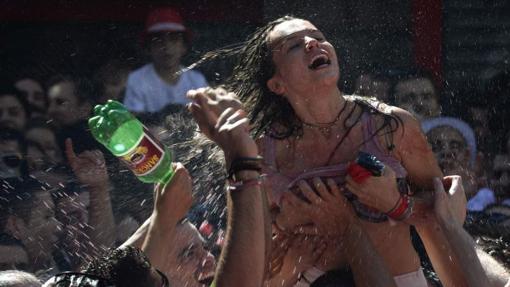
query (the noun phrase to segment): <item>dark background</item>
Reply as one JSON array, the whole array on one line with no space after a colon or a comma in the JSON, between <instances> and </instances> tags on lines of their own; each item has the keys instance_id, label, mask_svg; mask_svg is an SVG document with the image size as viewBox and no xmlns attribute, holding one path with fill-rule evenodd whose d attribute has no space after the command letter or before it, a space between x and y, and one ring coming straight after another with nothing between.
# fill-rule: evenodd
<instances>
[{"instance_id":1,"label":"dark background","mask_svg":"<svg viewBox=\"0 0 510 287\"><path fill-rule=\"evenodd\" d=\"M353 80L360 72L375 70L400 70L416 65L434 73L440 86L445 87L452 98L467 87L479 88L485 79L508 65L510 14L510 1L498 0L479 1L471 0L411 0L407 1L391 0L380 1L374 0L302 1L286 0L260 1L241 0L237 1L218 0L156 1L99 1L55 0L41 1L13 0L0 2L0 76L10 78L36 71L37 75L44 80L59 72L79 72L89 74L110 59L119 59L136 67L145 62L144 53L139 44L139 37L147 11L155 7L168 5L180 8L194 34L193 46L185 61L188 65L205 52L242 40L257 27L269 20L288 14L309 19L323 30L337 49L342 69L342 87L349 93L352 89ZM216 67L205 67L206 76L211 80L226 72L224 65L216 63Z\"/></svg>"}]
</instances>

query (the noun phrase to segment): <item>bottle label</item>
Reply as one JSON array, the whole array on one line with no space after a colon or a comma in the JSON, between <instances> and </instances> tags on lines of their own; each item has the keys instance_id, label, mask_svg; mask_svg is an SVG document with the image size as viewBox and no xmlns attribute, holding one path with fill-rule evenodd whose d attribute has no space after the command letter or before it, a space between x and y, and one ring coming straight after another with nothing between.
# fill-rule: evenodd
<instances>
[{"instance_id":1,"label":"bottle label","mask_svg":"<svg viewBox=\"0 0 510 287\"><path fill-rule=\"evenodd\" d=\"M144 125L143 129L143 133L138 141L137 145L125 154L119 157L123 162L127 164L129 168L133 171L136 176L142 176L146 175L150 173L157 168L162 161L165 154L164 148L160 145L158 141L152 137Z\"/></svg>"}]
</instances>

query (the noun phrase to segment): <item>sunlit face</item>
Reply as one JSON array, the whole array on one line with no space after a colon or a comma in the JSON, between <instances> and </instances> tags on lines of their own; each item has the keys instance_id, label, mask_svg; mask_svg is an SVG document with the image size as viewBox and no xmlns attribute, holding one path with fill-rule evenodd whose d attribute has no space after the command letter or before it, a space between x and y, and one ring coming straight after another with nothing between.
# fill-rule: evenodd
<instances>
[{"instance_id":1,"label":"sunlit face","mask_svg":"<svg viewBox=\"0 0 510 287\"><path fill-rule=\"evenodd\" d=\"M27 140L32 141L38 143L42 150L44 158L52 164L57 164L63 162L63 157L55 135L53 131L48 128L39 127L35 128L32 128L26 131L25 136Z\"/></svg>"},{"instance_id":2,"label":"sunlit face","mask_svg":"<svg viewBox=\"0 0 510 287\"><path fill-rule=\"evenodd\" d=\"M398 82L395 87L395 100L397 105L413 114L419 121L426 118L435 117L440 115L440 106L438 102L438 96L437 96L432 82L426 78L418 78Z\"/></svg>"},{"instance_id":3,"label":"sunlit face","mask_svg":"<svg viewBox=\"0 0 510 287\"><path fill-rule=\"evenodd\" d=\"M462 169L467 169L469 166L469 150L466 142L462 135L456 129L446 126L441 126L431 130L426 134L429 142L441 168L445 174L450 175L455 171Z\"/></svg>"},{"instance_id":4,"label":"sunlit face","mask_svg":"<svg viewBox=\"0 0 510 287\"><path fill-rule=\"evenodd\" d=\"M13 95L2 95L0 98L0 126L9 128L21 131L24 129L27 119L27 115L25 110L21 102Z\"/></svg>"},{"instance_id":5,"label":"sunlit face","mask_svg":"<svg viewBox=\"0 0 510 287\"><path fill-rule=\"evenodd\" d=\"M151 56L153 61L155 65L157 65L168 68L175 68L179 67L181 59L186 52L186 47L182 33L167 32L163 32L152 35L150 39L149 47Z\"/></svg>"},{"instance_id":6,"label":"sunlit face","mask_svg":"<svg viewBox=\"0 0 510 287\"><path fill-rule=\"evenodd\" d=\"M200 235L197 229L191 223L184 223L176 227L175 237L171 244L174 246L170 256L172 263L167 273L170 281L176 286L185 286L190 287L201 286L208 286L213 277L215 269L215 260L212 254L205 249L205 244L204 240Z\"/></svg>"},{"instance_id":7,"label":"sunlit face","mask_svg":"<svg viewBox=\"0 0 510 287\"><path fill-rule=\"evenodd\" d=\"M510 198L510 156L507 154L499 154L494 158L493 165L493 173L491 181L491 186L494 190L498 196L505 198Z\"/></svg>"},{"instance_id":8,"label":"sunlit face","mask_svg":"<svg viewBox=\"0 0 510 287\"><path fill-rule=\"evenodd\" d=\"M273 60L276 70L275 74L268 83L268 87L277 94L286 96L291 101L296 101L300 99L292 99L294 94L304 94L313 98L314 94L310 92L317 88L332 87L336 87L339 76L339 70L336 53L332 45L327 41L322 33L314 25L307 21L299 19L295 19L278 24L268 35L269 46L272 50Z\"/></svg>"},{"instance_id":9,"label":"sunlit face","mask_svg":"<svg viewBox=\"0 0 510 287\"><path fill-rule=\"evenodd\" d=\"M26 97L28 102L31 106L35 107L41 111L45 111L46 107L46 101L44 91L41 85L36 81L30 78L26 78L18 81L15 83L15 87Z\"/></svg>"},{"instance_id":10,"label":"sunlit face","mask_svg":"<svg viewBox=\"0 0 510 287\"><path fill-rule=\"evenodd\" d=\"M73 124L80 120L82 116L81 109L81 104L78 98L75 94L74 83L67 81L63 82L60 82L50 87L48 91L48 98L49 102L48 113L51 119L53 119L56 124L64 126L68 126Z\"/></svg>"},{"instance_id":11,"label":"sunlit face","mask_svg":"<svg viewBox=\"0 0 510 287\"><path fill-rule=\"evenodd\" d=\"M55 206L52 197L48 191L40 191L32 193L35 196L33 208L32 208L28 222L26 222L20 239L23 243L30 254L31 258L37 257L43 261L50 260L52 251L56 248L54 244L57 242L58 231L60 227L59 224L55 218Z\"/></svg>"}]
</instances>

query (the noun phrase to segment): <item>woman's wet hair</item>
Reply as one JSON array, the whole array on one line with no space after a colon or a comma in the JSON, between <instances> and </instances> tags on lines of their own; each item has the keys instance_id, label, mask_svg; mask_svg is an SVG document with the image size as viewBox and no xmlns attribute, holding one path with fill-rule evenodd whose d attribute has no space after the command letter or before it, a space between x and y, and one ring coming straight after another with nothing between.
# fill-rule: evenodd
<instances>
[{"instance_id":1,"label":"woman's wet hair","mask_svg":"<svg viewBox=\"0 0 510 287\"><path fill-rule=\"evenodd\" d=\"M243 42L232 46L207 53L193 67L209 60L224 57L235 57L236 62L232 76L225 83L225 88L235 93L240 99L249 113L250 122L253 127L253 136L257 137L265 133L277 139L285 139L293 136L300 137L303 133L303 124L286 98L271 91L267 86L267 81L272 78L275 72L275 65L273 61L271 48L268 42L268 35L277 25L297 18L290 16L283 16L259 28ZM355 101L365 109L383 115L383 126L378 127L374 135L378 135L383 131L390 134L397 130L402 121L394 115L380 112L371 100L356 97ZM348 116L344 122L344 127L350 118Z\"/></svg>"}]
</instances>

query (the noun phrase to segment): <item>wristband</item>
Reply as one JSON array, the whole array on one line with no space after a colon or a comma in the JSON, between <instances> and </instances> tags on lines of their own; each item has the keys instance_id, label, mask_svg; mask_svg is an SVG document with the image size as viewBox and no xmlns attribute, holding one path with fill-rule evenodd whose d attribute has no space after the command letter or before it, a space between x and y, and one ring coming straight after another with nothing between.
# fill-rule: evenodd
<instances>
[{"instance_id":1,"label":"wristband","mask_svg":"<svg viewBox=\"0 0 510 287\"><path fill-rule=\"evenodd\" d=\"M248 157L239 157L233 160L228 171L228 179L233 180L234 178L234 174L242 170L251 170L260 172L262 169L262 164L263 158L259 156L258 156L254 158Z\"/></svg>"},{"instance_id":2,"label":"wristband","mask_svg":"<svg viewBox=\"0 0 510 287\"><path fill-rule=\"evenodd\" d=\"M402 220L406 219L411 215L414 202L413 198L406 195L401 195L397 203L393 209L386 213L386 215L392 219L397 220Z\"/></svg>"}]
</instances>

